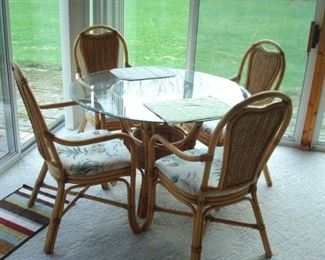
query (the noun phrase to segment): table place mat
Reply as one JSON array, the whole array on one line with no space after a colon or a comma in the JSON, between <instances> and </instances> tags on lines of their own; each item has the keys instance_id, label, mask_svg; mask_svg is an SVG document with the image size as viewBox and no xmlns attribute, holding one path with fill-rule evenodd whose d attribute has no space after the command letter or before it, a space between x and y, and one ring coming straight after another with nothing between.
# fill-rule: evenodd
<instances>
[{"instance_id":1,"label":"table place mat","mask_svg":"<svg viewBox=\"0 0 325 260\"><path fill-rule=\"evenodd\" d=\"M149 66L147 67L135 67L121 68L117 68L110 70L111 73L117 77L121 79L130 81L135 80L143 80L147 79L164 78L177 76L175 72L165 68L153 67L154 66Z\"/></svg>"},{"instance_id":2,"label":"table place mat","mask_svg":"<svg viewBox=\"0 0 325 260\"><path fill-rule=\"evenodd\" d=\"M143 104L155 114L169 124L172 124L184 122L205 121L219 119L223 117L227 113L230 108L230 106L218 99L214 97L208 97L192 98L177 100L171 100L148 103Z\"/></svg>"}]
</instances>

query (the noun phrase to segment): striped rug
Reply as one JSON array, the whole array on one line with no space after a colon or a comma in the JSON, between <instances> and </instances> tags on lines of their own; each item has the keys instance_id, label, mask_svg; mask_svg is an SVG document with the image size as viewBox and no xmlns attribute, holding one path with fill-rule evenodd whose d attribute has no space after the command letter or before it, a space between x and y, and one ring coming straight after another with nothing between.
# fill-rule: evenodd
<instances>
[{"instance_id":1,"label":"striped rug","mask_svg":"<svg viewBox=\"0 0 325 260\"><path fill-rule=\"evenodd\" d=\"M55 192L46 190L46 192L42 191L38 194L35 204L32 208L27 208L27 203L32 190L32 188L24 184L23 186L0 201L0 259L3 259L37 233L48 225L50 216L54 205L55 197Z\"/></svg>"}]
</instances>

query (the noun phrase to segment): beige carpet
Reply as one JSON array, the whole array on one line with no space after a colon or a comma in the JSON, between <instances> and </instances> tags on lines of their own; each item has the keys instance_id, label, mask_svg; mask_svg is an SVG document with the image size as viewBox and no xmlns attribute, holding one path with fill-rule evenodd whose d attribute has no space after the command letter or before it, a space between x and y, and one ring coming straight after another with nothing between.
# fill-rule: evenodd
<instances>
[{"instance_id":1,"label":"beige carpet","mask_svg":"<svg viewBox=\"0 0 325 260\"><path fill-rule=\"evenodd\" d=\"M8 257L7 259L165 259L189 259L191 239L191 222L189 218L157 213L150 230L139 235L133 235L128 226L125 210L85 200L81 200L63 219L59 232L54 255L48 256L43 253L43 245L47 229L43 230ZM325 259L325 153L315 152L304 152L293 148L283 147L278 147L270 160L269 165L273 180L273 187L267 189L263 176L260 180L258 194L271 245L274 255L272 259ZM216 224L211 224L203 242L203 248L202 259L263 259L263 249L258 232L253 230ZM32 185L40 167L41 161L38 152L34 150L23 158L13 167L0 176L0 194L1 198L25 184ZM231 216L242 219L252 219L252 212L244 204L219 211L224 216ZM95 193L123 199L124 188L121 184L116 186L108 192L104 191L98 186L91 191ZM161 190L158 197L164 205L168 199L167 195Z\"/></svg>"}]
</instances>

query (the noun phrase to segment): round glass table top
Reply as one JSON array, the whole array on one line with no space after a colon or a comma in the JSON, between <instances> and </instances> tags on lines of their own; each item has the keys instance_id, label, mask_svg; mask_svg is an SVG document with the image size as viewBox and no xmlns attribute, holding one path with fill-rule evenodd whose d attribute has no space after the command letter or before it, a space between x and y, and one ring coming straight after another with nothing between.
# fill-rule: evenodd
<instances>
[{"instance_id":1,"label":"round glass table top","mask_svg":"<svg viewBox=\"0 0 325 260\"><path fill-rule=\"evenodd\" d=\"M250 95L247 90L240 86L236 83L228 79L200 72L195 72L177 69L171 69L173 75L167 77L130 80L122 80L109 71L103 71L91 74L73 82L70 88L70 92L71 98L84 108L92 111L101 113L111 117L151 123L161 123L165 121L150 110L144 104L172 100L180 100L194 98L213 97L228 105L229 109Z\"/></svg>"}]
</instances>

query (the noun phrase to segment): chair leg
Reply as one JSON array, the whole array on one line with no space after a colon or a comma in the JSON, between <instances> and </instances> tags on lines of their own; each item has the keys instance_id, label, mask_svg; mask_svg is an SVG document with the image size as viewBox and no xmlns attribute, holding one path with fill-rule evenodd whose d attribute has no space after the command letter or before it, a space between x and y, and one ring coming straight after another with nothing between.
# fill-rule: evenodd
<instances>
[{"instance_id":1,"label":"chair leg","mask_svg":"<svg viewBox=\"0 0 325 260\"><path fill-rule=\"evenodd\" d=\"M48 170L48 168L46 163L44 160L43 164L33 188L31 195L28 202L28 207L32 207L34 204L39 191L44 181L44 179Z\"/></svg>"},{"instance_id":2,"label":"chair leg","mask_svg":"<svg viewBox=\"0 0 325 260\"><path fill-rule=\"evenodd\" d=\"M198 206L197 210L194 215L193 224L192 238L191 255L191 260L200 260L201 256L202 246L202 242L204 229L204 225L203 208L199 206Z\"/></svg>"},{"instance_id":3,"label":"chair leg","mask_svg":"<svg viewBox=\"0 0 325 260\"><path fill-rule=\"evenodd\" d=\"M87 120L86 116L84 116L78 130L79 134L80 132L84 132L87 122Z\"/></svg>"},{"instance_id":4,"label":"chair leg","mask_svg":"<svg viewBox=\"0 0 325 260\"><path fill-rule=\"evenodd\" d=\"M61 219L63 211L66 194L65 191L65 187L64 183L60 182L59 181L58 188L55 203L52 215L49 226L45 243L44 248L44 252L47 254L52 254L53 252L56 239Z\"/></svg>"},{"instance_id":5,"label":"chair leg","mask_svg":"<svg viewBox=\"0 0 325 260\"><path fill-rule=\"evenodd\" d=\"M257 224L258 230L259 230L263 245L266 257L269 258L273 257L272 256L272 253L268 238L264 223L260 208L258 202L256 194L256 190L254 191L252 191L252 205L253 209Z\"/></svg>"},{"instance_id":6,"label":"chair leg","mask_svg":"<svg viewBox=\"0 0 325 260\"><path fill-rule=\"evenodd\" d=\"M155 180L157 179L152 176L149 176L148 191L148 197L147 212L145 222L142 228L142 230L146 231L147 230L149 229L153 219L154 213L154 209L156 202L156 185Z\"/></svg>"},{"instance_id":7,"label":"chair leg","mask_svg":"<svg viewBox=\"0 0 325 260\"><path fill-rule=\"evenodd\" d=\"M264 168L263 166L263 171L266 182L268 187L271 187L272 185L272 181L271 177L267 164L265 164Z\"/></svg>"},{"instance_id":8,"label":"chair leg","mask_svg":"<svg viewBox=\"0 0 325 260\"><path fill-rule=\"evenodd\" d=\"M129 224L134 234L137 234L141 232L141 230L136 220L136 213L135 194L136 179L135 175L134 175L130 177L130 186L129 184L127 188L128 194L127 192L128 200L128 209L127 207L128 212L128 216Z\"/></svg>"}]
</instances>

